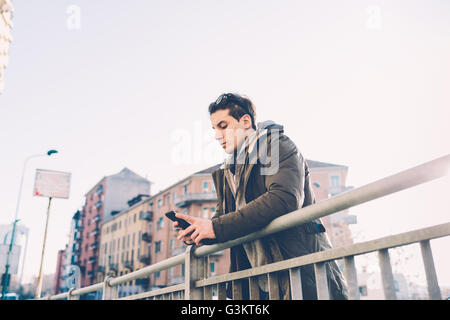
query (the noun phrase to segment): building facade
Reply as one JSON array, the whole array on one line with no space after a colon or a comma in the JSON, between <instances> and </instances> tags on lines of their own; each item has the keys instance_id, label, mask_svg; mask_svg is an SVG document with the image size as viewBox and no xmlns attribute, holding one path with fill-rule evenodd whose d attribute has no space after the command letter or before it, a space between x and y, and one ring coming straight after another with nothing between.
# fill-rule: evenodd
<instances>
[{"instance_id":1,"label":"building facade","mask_svg":"<svg viewBox=\"0 0 450 320\"><path fill-rule=\"evenodd\" d=\"M322 201L349 190L354 188L346 186L346 182L348 171L348 167L346 166L334 164L311 160L306 160L310 170L311 181L316 198L316 202ZM349 225L356 223L356 216L348 214L348 210L344 210L322 218L321 218L327 231L327 234L334 248L353 244L353 239Z\"/></svg>"},{"instance_id":2,"label":"building facade","mask_svg":"<svg viewBox=\"0 0 450 320\"><path fill-rule=\"evenodd\" d=\"M60 250L58 251L57 260L57 264L54 281L53 290L53 294L57 294L63 292L64 284L64 269L66 254L66 250Z\"/></svg>"},{"instance_id":3,"label":"building facade","mask_svg":"<svg viewBox=\"0 0 450 320\"><path fill-rule=\"evenodd\" d=\"M23 274L24 262L25 262L28 240L29 229L25 226L20 224L16 224L15 232L14 237L14 241L10 255L9 268L9 273L12 279L13 275L17 281L21 282ZM4 274L6 267L6 262L12 235L13 224L6 225L0 225L0 274Z\"/></svg>"},{"instance_id":4,"label":"building facade","mask_svg":"<svg viewBox=\"0 0 450 320\"><path fill-rule=\"evenodd\" d=\"M12 41L11 30L13 26L12 22L13 12L13 8L12 4L10 0L0 0L0 95L3 91L4 87L4 78L5 70L8 64L9 60L9 49L11 41Z\"/></svg>"},{"instance_id":5,"label":"building facade","mask_svg":"<svg viewBox=\"0 0 450 320\"><path fill-rule=\"evenodd\" d=\"M77 210L72 218L68 242L66 246L65 250L58 251L57 264L55 273L54 288L54 292L55 294L63 292L67 292L71 287L67 282L67 278L71 275L72 271L72 266L78 266L79 262L78 260L81 246L81 237L82 233L81 220L81 211ZM63 257L59 256L63 252Z\"/></svg>"},{"instance_id":6,"label":"building facade","mask_svg":"<svg viewBox=\"0 0 450 320\"><path fill-rule=\"evenodd\" d=\"M102 225L99 258L99 266L97 276L97 282L103 281L107 275L115 277L120 276L139 269L151 263L149 256L146 251L147 247L145 243L151 241L151 230L149 231L147 220L151 222L151 214L148 210L148 196L139 195L129 201L129 208L120 212L111 220ZM148 281L142 279L119 286L118 296L124 296L139 292L148 288Z\"/></svg>"},{"instance_id":7,"label":"building facade","mask_svg":"<svg viewBox=\"0 0 450 320\"><path fill-rule=\"evenodd\" d=\"M81 211L81 223L77 230L80 233L79 250L76 257L81 273L81 287L88 286L96 282L102 224L111 220L115 214L129 207L126 201L140 194L146 195L150 195L150 181L138 175L127 168L123 168L119 173L105 177L86 193L85 198L85 203Z\"/></svg>"},{"instance_id":8,"label":"building facade","mask_svg":"<svg viewBox=\"0 0 450 320\"><path fill-rule=\"evenodd\" d=\"M194 216L209 218L214 214L217 198L212 179L211 172L218 167L214 166L205 170L197 172L148 198L139 198L131 199L129 208L120 212L111 220L103 224L99 259L100 263L97 281L102 281L106 275L120 276L185 252L186 248L183 242L176 239L177 232L173 227L172 222L165 217L165 213L173 210ZM118 296L121 297L149 290L153 288L160 288L184 282L184 264L173 268L152 274L150 277L133 281L119 287ZM210 256L209 271L212 275L228 272L228 256L224 251Z\"/></svg>"}]
</instances>

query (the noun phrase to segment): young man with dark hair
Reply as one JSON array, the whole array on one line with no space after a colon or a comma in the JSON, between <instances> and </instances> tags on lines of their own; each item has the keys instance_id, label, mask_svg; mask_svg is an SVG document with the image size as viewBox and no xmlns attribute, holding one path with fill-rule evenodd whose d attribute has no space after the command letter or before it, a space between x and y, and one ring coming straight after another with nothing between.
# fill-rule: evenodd
<instances>
[{"instance_id":1,"label":"young man with dark hair","mask_svg":"<svg viewBox=\"0 0 450 320\"><path fill-rule=\"evenodd\" d=\"M184 230L179 231L178 239L183 239L186 243L200 245L202 239L214 239L218 242L223 242L238 238L261 229L277 217L315 203L315 198L311 184L307 163L292 141L283 134L283 126L268 121L255 125L256 115L254 107L250 100L237 94L225 93L209 106L210 119L218 141L229 157L221 167L212 174L218 198L216 212L211 220L194 217L177 213L177 217L187 220L192 225ZM296 257L332 248L320 219L230 248L230 273ZM347 291L345 281L336 263L332 261L326 263L327 276L331 299L347 299ZM317 299L313 265L301 266L301 278L304 299ZM280 272L278 278L281 298L290 299L289 280L287 272ZM268 290L266 276L258 279L261 296L266 299Z\"/></svg>"}]
</instances>

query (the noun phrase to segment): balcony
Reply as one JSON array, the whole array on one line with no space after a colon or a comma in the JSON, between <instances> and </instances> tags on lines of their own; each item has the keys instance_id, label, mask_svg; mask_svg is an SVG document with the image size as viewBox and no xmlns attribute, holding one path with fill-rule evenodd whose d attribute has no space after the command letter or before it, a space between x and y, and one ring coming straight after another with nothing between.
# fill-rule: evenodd
<instances>
[{"instance_id":1,"label":"balcony","mask_svg":"<svg viewBox=\"0 0 450 320\"><path fill-rule=\"evenodd\" d=\"M98 266L97 272L100 273L104 273L105 271L105 266Z\"/></svg>"},{"instance_id":2,"label":"balcony","mask_svg":"<svg viewBox=\"0 0 450 320\"><path fill-rule=\"evenodd\" d=\"M98 227L96 228L92 231L91 231L90 235L93 236L97 236L99 234L100 230Z\"/></svg>"},{"instance_id":3,"label":"balcony","mask_svg":"<svg viewBox=\"0 0 450 320\"><path fill-rule=\"evenodd\" d=\"M147 289L149 285L149 278L139 278L141 279L136 279L136 284L137 286L141 286Z\"/></svg>"},{"instance_id":4,"label":"balcony","mask_svg":"<svg viewBox=\"0 0 450 320\"><path fill-rule=\"evenodd\" d=\"M217 194L214 192L206 192L202 193L191 193L179 196L175 198L175 203L177 207L182 208L186 207L193 203L211 202L216 201L217 201Z\"/></svg>"},{"instance_id":5,"label":"balcony","mask_svg":"<svg viewBox=\"0 0 450 320\"><path fill-rule=\"evenodd\" d=\"M102 206L102 201L100 200L95 203L95 208L98 209Z\"/></svg>"},{"instance_id":6,"label":"balcony","mask_svg":"<svg viewBox=\"0 0 450 320\"><path fill-rule=\"evenodd\" d=\"M129 269L131 271L133 271L134 264L133 261L125 261L123 265L124 265L124 268Z\"/></svg>"},{"instance_id":7,"label":"balcony","mask_svg":"<svg viewBox=\"0 0 450 320\"><path fill-rule=\"evenodd\" d=\"M109 263L109 270L107 271L112 272L113 272L117 273L118 269L118 264L116 263Z\"/></svg>"},{"instance_id":8,"label":"balcony","mask_svg":"<svg viewBox=\"0 0 450 320\"><path fill-rule=\"evenodd\" d=\"M152 236L151 234L146 232L147 233L143 233L142 236L142 241L149 242L153 241L152 240Z\"/></svg>"},{"instance_id":9,"label":"balcony","mask_svg":"<svg viewBox=\"0 0 450 320\"><path fill-rule=\"evenodd\" d=\"M142 220L151 221L153 220L153 211L148 211L144 212L141 212L140 217L138 217Z\"/></svg>"},{"instance_id":10,"label":"balcony","mask_svg":"<svg viewBox=\"0 0 450 320\"><path fill-rule=\"evenodd\" d=\"M91 258L90 256L88 260L89 262L90 263L95 263L97 261L97 257L95 256L91 256Z\"/></svg>"},{"instance_id":11,"label":"balcony","mask_svg":"<svg viewBox=\"0 0 450 320\"><path fill-rule=\"evenodd\" d=\"M144 264L146 265L150 265L151 261L151 259L150 255L146 254L147 255L142 255L139 257L139 261Z\"/></svg>"},{"instance_id":12,"label":"balcony","mask_svg":"<svg viewBox=\"0 0 450 320\"><path fill-rule=\"evenodd\" d=\"M96 189L95 193L99 196L103 193L103 185L101 185Z\"/></svg>"},{"instance_id":13,"label":"balcony","mask_svg":"<svg viewBox=\"0 0 450 320\"><path fill-rule=\"evenodd\" d=\"M95 250L98 248L98 243L96 242L90 245L90 249Z\"/></svg>"},{"instance_id":14,"label":"balcony","mask_svg":"<svg viewBox=\"0 0 450 320\"><path fill-rule=\"evenodd\" d=\"M100 214L97 214L93 219L92 221L95 222L99 221L101 219Z\"/></svg>"}]
</instances>

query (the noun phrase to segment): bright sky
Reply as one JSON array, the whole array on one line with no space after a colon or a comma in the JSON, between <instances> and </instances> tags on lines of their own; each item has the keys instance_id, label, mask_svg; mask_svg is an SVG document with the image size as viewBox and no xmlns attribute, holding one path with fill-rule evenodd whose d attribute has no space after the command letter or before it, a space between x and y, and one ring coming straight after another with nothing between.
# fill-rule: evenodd
<instances>
[{"instance_id":1,"label":"bright sky","mask_svg":"<svg viewBox=\"0 0 450 320\"><path fill-rule=\"evenodd\" d=\"M254 101L259 121L271 119L281 124L306 158L349 166L347 185L357 187L442 156L450 152L450 1L283 1L239 0L219 1L203 0L179 1L43 0L35 1L15 0L13 37L4 93L0 97L0 144L3 150L0 171L0 224L13 223L23 163L27 156L57 148L59 155L32 159L27 166L19 217L31 232L25 267L25 280L38 273L48 199L31 196L36 168L72 172L70 200L55 199L52 203L44 268L44 273L55 273L57 251L67 244L71 217L83 203L85 193L104 176L117 173L125 166L154 182L153 191L166 187L188 175L220 161L222 155L213 138L206 106L220 94L229 91L245 94ZM449 222L449 176L351 209L350 213L358 216L358 225L353 227L359 241ZM450 242L447 238L431 242L440 284L450 286L448 248ZM407 266L408 272L423 272L421 259ZM189 146L181 161L177 156L181 144Z\"/></svg>"}]
</instances>

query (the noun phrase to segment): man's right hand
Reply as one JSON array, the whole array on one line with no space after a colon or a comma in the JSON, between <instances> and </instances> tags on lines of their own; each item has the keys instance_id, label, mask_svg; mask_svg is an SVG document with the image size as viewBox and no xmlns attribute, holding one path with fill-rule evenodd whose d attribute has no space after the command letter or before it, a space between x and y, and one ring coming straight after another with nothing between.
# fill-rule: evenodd
<instances>
[{"instance_id":1,"label":"man's right hand","mask_svg":"<svg viewBox=\"0 0 450 320\"><path fill-rule=\"evenodd\" d=\"M181 239L186 245L190 245L194 244L194 242L191 238L190 236L185 236ZM178 232L182 230L179 226L179 224L176 220L174 223L174 227L179 230L175 230Z\"/></svg>"}]
</instances>

